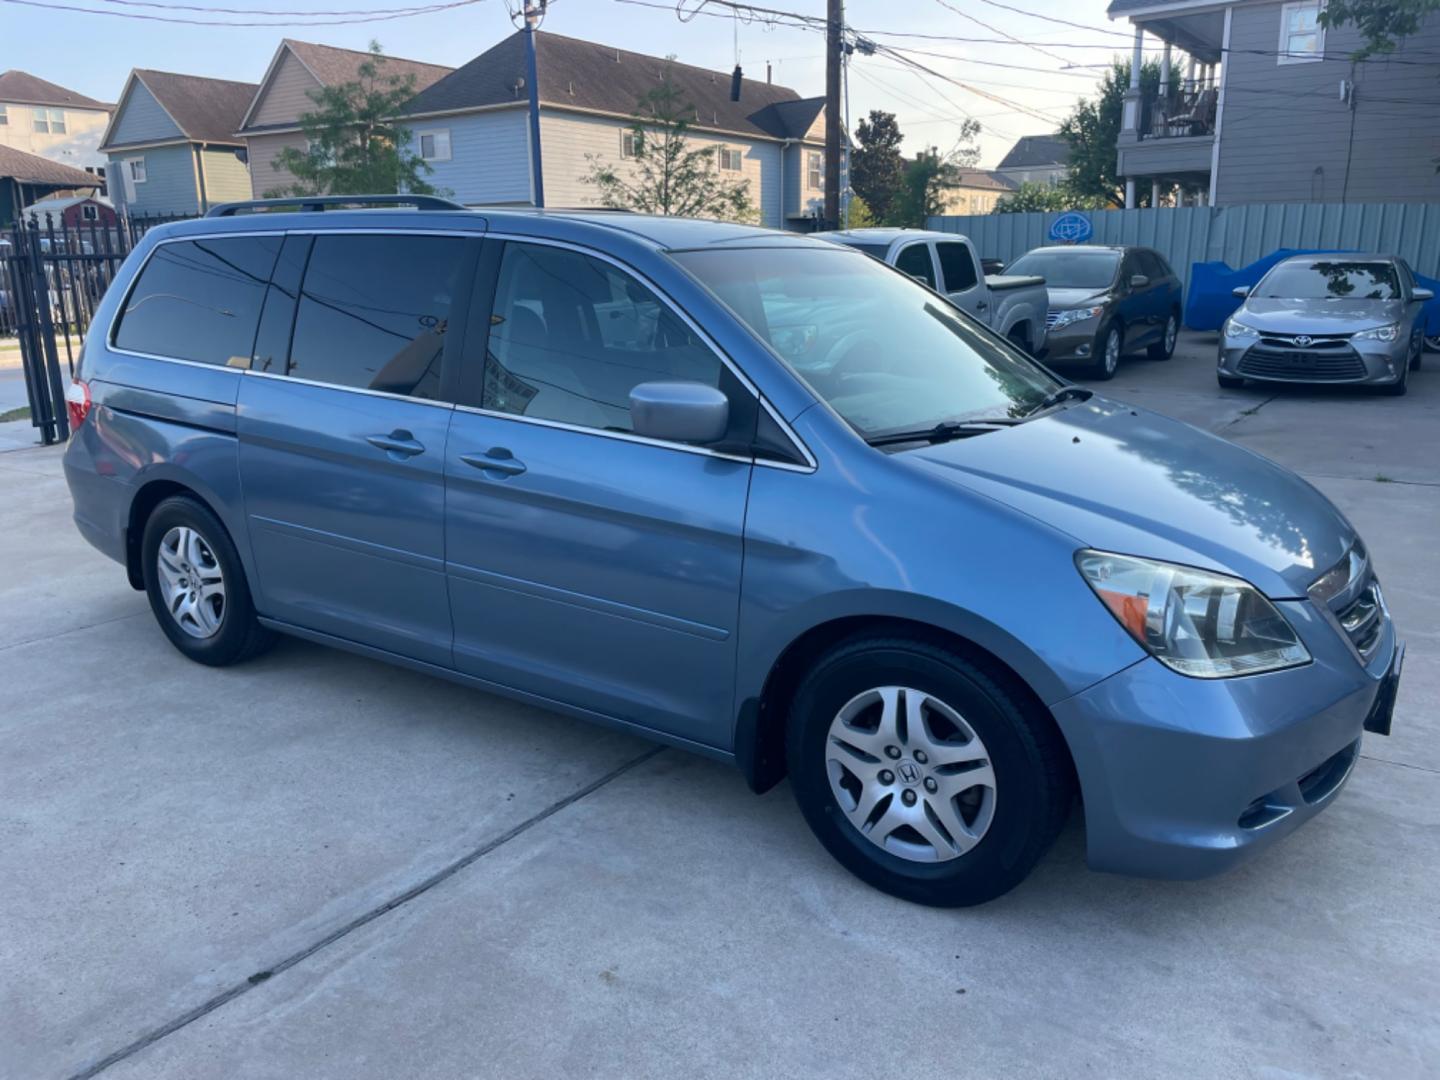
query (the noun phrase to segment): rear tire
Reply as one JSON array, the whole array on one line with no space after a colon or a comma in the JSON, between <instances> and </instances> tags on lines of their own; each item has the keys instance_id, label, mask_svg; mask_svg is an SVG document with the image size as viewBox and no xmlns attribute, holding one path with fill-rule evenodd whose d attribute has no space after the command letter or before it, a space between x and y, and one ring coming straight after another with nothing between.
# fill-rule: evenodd
<instances>
[{"instance_id":1,"label":"rear tire","mask_svg":"<svg viewBox=\"0 0 1440 1080\"><path fill-rule=\"evenodd\" d=\"M1062 739L1048 715L982 667L920 637L858 637L841 644L820 659L799 688L787 721L788 770L799 807L818 839L843 866L874 887L902 899L938 907L976 906L1004 894L1025 878L1059 833L1072 801L1073 774Z\"/></svg>"},{"instance_id":2,"label":"rear tire","mask_svg":"<svg viewBox=\"0 0 1440 1080\"><path fill-rule=\"evenodd\" d=\"M187 496L171 496L158 504L146 522L141 545L141 565L148 599L160 627L174 646L188 658L212 666L228 666L255 656L273 644L273 635L259 624L238 552L222 523L204 504Z\"/></svg>"},{"instance_id":3,"label":"rear tire","mask_svg":"<svg viewBox=\"0 0 1440 1080\"><path fill-rule=\"evenodd\" d=\"M1113 378L1117 370L1120 357L1123 350L1123 329L1118 322L1112 321L1103 328L1097 335L1094 347L1094 358L1087 371L1091 378L1103 381L1107 381Z\"/></svg>"},{"instance_id":4,"label":"rear tire","mask_svg":"<svg viewBox=\"0 0 1440 1080\"><path fill-rule=\"evenodd\" d=\"M1178 340L1179 321L1177 315L1172 312L1168 317L1160 340L1147 348L1147 357L1153 361L1166 361L1172 357Z\"/></svg>"}]
</instances>

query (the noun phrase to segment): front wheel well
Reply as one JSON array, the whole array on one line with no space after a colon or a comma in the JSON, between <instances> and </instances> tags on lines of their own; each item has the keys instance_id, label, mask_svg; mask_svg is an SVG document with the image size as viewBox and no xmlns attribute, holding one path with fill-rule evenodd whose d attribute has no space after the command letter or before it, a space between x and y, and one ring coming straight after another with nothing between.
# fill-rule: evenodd
<instances>
[{"instance_id":1,"label":"front wheel well","mask_svg":"<svg viewBox=\"0 0 1440 1080\"><path fill-rule=\"evenodd\" d=\"M861 615L840 618L812 627L790 644L772 666L758 700L751 698L742 705L736 726L735 757L752 790L763 794L786 776L786 733L790 707L804 678L821 656L842 642L857 637L907 637L935 644L981 668L1021 704L1027 716L1054 727L1062 745L1066 745L1048 708L1026 681L1011 667L993 653L962 636L927 623L903 618Z\"/></svg>"},{"instance_id":2,"label":"front wheel well","mask_svg":"<svg viewBox=\"0 0 1440 1080\"><path fill-rule=\"evenodd\" d=\"M144 485L136 494L131 503L125 537L125 547L127 576L131 587L142 592L145 588L141 555L141 547L146 523L156 507L167 498L178 495L190 497L214 513L213 508L193 489L173 480L154 480Z\"/></svg>"}]
</instances>

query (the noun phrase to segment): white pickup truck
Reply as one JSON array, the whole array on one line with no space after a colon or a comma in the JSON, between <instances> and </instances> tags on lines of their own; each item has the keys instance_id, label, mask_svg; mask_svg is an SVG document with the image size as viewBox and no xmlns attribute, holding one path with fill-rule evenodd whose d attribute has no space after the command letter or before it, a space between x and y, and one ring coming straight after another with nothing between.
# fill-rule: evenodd
<instances>
[{"instance_id":1,"label":"white pickup truck","mask_svg":"<svg viewBox=\"0 0 1440 1080\"><path fill-rule=\"evenodd\" d=\"M983 275L980 261L970 241L962 235L903 228L868 228L816 234L825 239L854 247L908 274L951 299L953 303L1029 353L1037 355L1044 346L1049 298L1044 278L1032 276Z\"/></svg>"}]
</instances>

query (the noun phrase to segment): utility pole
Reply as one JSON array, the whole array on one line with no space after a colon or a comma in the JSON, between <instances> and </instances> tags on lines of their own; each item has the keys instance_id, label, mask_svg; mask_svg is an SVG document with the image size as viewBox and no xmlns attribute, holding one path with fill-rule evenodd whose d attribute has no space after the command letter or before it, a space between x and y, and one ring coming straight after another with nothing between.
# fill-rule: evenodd
<instances>
[{"instance_id":1,"label":"utility pole","mask_svg":"<svg viewBox=\"0 0 1440 1080\"><path fill-rule=\"evenodd\" d=\"M532 193L535 206L544 208L543 173L542 166L536 43L535 35L545 15L548 0L523 0L521 14L526 40L526 81L528 90L529 110L530 153L532 172Z\"/></svg>"},{"instance_id":2,"label":"utility pole","mask_svg":"<svg viewBox=\"0 0 1440 1080\"><path fill-rule=\"evenodd\" d=\"M827 229L838 229L840 221L840 177L842 134L841 77L842 55L843 0L827 0L825 161L823 227Z\"/></svg>"}]
</instances>

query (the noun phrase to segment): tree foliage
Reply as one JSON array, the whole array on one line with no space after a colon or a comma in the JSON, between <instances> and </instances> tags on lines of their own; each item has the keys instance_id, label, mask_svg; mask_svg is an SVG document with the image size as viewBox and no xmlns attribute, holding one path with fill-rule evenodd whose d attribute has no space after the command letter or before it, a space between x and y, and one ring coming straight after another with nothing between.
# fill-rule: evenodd
<instances>
[{"instance_id":1,"label":"tree foliage","mask_svg":"<svg viewBox=\"0 0 1440 1080\"><path fill-rule=\"evenodd\" d=\"M681 91L667 78L643 95L637 104L632 125L633 154L619 167L599 155L587 154L590 169L580 180L596 187L602 205L661 215L749 221L756 217L747 180L726 178L719 172L714 145L692 145L689 134L696 111L694 104L684 100Z\"/></svg>"},{"instance_id":2,"label":"tree foliage","mask_svg":"<svg viewBox=\"0 0 1440 1080\"><path fill-rule=\"evenodd\" d=\"M848 204L847 223L846 228L855 229L874 227L880 223L864 198L857 193L852 193Z\"/></svg>"},{"instance_id":3,"label":"tree foliage","mask_svg":"<svg viewBox=\"0 0 1440 1080\"><path fill-rule=\"evenodd\" d=\"M1124 97L1129 85L1131 65L1129 59L1116 59L1101 79L1094 97L1080 100L1058 131L1070 148L1066 187L1075 198L1091 200L1102 206L1124 207L1124 185L1117 173L1117 145L1122 126ZM1141 88L1146 100L1153 100L1158 90L1160 68L1157 60L1143 63L1141 74Z\"/></svg>"},{"instance_id":4,"label":"tree foliage","mask_svg":"<svg viewBox=\"0 0 1440 1080\"><path fill-rule=\"evenodd\" d=\"M1362 36L1362 45L1352 55L1352 59L1361 60L1373 55L1388 53L1394 50L1403 39L1414 34L1427 17L1440 9L1440 0L1329 0L1321 9L1318 22L1327 28L1354 25Z\"/></svg>"},{"instance_id":5,"label":"tree foliage","mask_svg":"<svg viewBox=\"0 0 1440 1080\"><path fill-rule=\"evenodd\" d=\"M1017 190L1000 198L997 202L993 212L998 213L1049 212L1081 209L1101 209L1106 207L1100 200L1075 194L1067 186L1033 182L1021 183Z\"/></svg>"},{"instance_id":6,"label":"tree foliage","mask_svg":"<svg viewBox=\"0 0 1440 1080\"><path fill-rule=\"evenodd\" d=\"M274 168L289 172L295 182L266 192L266 198L326 194L391 194L401 192L432 195L435 191L424 179L432 170L410 147L411 132L397 116L415 93L415 77L384 72L387 60L378 42L371 41L369 57L359 66L355 80L314 90L307 94L317 107L301 115L300 124L309 144L306 151L287 146L275 159Z\"/></svg>"},{"instance_id":7,"label":"tree foliage","mask_svg":"<svg viewBox=\"0 0 1440 1080\"><path fill-rule=\"evenodd\" d=\"M906 165L900 149L902 137L895 114L873 109L867 119L861 119L856 129L856 146L851 155L851 188L862 198L877 221L887 221L903 191Z\"/></svg>"},{"instance_id":8,"label":"tree foliage","mask_svg":"<svg viewBox=\"0 0 1440 1080\"><path fill-rule=\"evenodd\" d=\"M906 163L901 190L890 212L884 219L886 224L914 227L924 227L928 218L945 213L946 192L958 185L960 170L973 167L981 155L976 140L982 128L976 120L966 119L960 124L955 145L948 153L942 154L936 149L922 152Z\"/></svg>"}]
</instances>

